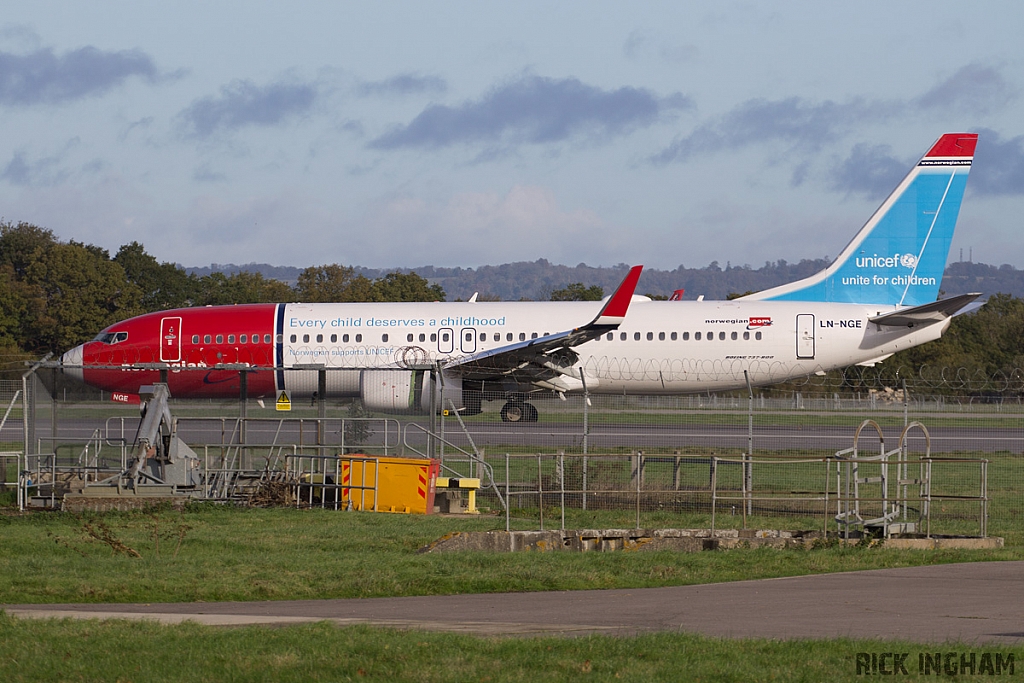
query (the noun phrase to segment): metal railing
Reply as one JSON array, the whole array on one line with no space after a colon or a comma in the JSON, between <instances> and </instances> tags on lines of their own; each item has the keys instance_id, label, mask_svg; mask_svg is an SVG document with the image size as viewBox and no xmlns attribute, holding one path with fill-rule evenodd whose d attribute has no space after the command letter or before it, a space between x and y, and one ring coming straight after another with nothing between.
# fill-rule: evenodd
<instances>
[{"instance_id":1,"label":"metal railing","mask_svg":"<svg viewBox=\"0 0 1024 683\"><path fill-rule=\"evenodd\" d=\"M988 460L973 458L893 457L887 463L899 477L891 477L889 494L883 496L867 485L846 493L843 475L851 459L832 456L799 458L733 457L690 455L648 456L638 452L631 454L507 454L488 457L504 492L506 529L511 531L513 519L534 524L542 530L554 523L564 529L570 515L576 520L602 519L604 526L646 527L645 520L660 525L710 526L713 531L722 525L724 507L729 528L774 524L781 529L818 530L824 534L839 533L849 538L854 525L867 534L918 533L928 538L937 534L988 536ZM865 513L883 503L889 515L864 514L858 519L846 513L855 509ZM970 506L975 511L941 510L934 507L939 502ZM879 465L874 461L860 460L860 477L865 477L864 468Z\"/></svg>"}]
</instances>

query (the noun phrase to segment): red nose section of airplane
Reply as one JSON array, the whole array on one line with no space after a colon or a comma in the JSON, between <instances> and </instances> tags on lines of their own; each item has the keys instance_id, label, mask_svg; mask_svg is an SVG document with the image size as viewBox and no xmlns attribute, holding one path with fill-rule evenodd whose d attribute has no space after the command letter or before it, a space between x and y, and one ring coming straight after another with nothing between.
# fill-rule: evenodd
<instances>
[{"instance_id":1,"label":"red nose section of airplane","mask_svg":"<svg viewBox=\"0 0 1024 683\"><path fill-rule=\"evenodd\" d=\"M238 398L241 389L240 370L248 373L247 391L250 397L273 396L276 389L272 368L276 365L274 336L275 305L259 304L170 310L147 314L111 325L93 339L66 352L61 358L65 374L96 388L112 392L138 393L139 387L166 379L172 395L211 398Z\"/></svg>"}]
</instances>

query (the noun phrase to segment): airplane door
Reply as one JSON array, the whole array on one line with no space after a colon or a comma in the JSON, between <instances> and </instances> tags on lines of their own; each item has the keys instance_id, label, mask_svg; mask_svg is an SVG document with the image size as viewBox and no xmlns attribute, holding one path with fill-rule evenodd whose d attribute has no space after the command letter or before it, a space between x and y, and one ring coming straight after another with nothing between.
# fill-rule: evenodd
<instances>
[{"instance_id":1,"label":"airplane door","mask_svg":"<svg viewBox=\"0 0 1024 683\"><path fill-rule=\"evenodd\" d=\"M812 359L815 357L814 314L798 314L796 320L796 353L797 359Z\"/></svg>"},{"instance_id":2,"label":"airplane door","mask_svg":"<svg viewBox=\"0 0 1024 683\"><path fill-rule=\"evenodd\" d=\"M473 328L463 328L461 331L460 344L460 348L463 353L474 353L476 350L476 330Z\"/></svg>"},{"instance_id":3,"label":"airplane door","mask_svg":"<svg viewBox=\"0 0 1024 683\"><path fill-rule=\"evenodd\" d=\"M454 350L454 333L452 328L442 328L438 330L438 351L441 353L452 353Z\"/></svg>"},{"instance_id":4,"label":"airplane door","mask_svg":"<svg viewBox=\"0 0 1024 683\"><path fill-rule=\"evenodd\" d=\"M180 362L181 358L181 317L167 317L161 319L160 332L161 341L160 344L160 362Z\"/></svg>"}]
</instances>

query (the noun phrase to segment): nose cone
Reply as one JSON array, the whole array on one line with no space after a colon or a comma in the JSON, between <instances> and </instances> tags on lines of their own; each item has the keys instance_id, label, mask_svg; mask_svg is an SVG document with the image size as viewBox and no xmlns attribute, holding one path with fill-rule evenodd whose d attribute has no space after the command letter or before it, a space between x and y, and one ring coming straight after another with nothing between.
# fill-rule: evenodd
<instances>
[{"instance_id":1,"label":"nose cone","mask_svg":"<svg viewBox=\"0 0 1024 683\"><path fill-rule=\"evenodd\" d=\"M63 371L66 376L73 378L81 382L84 381L83 363L84 351L84 345L79 345L68 351L61 356L61 362L64 367Z\"/></svg>"}]
</instances>

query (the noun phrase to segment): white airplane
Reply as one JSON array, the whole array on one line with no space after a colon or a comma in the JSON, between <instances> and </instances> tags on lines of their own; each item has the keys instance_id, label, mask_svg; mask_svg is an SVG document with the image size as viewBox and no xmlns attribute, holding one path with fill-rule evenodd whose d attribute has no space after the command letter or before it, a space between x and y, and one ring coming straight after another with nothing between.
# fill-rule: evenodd
<instances>
[{"instance_id":1,"label":"white airplane","mask_svg":"<svg viewBox=\"0 0 1024 683\"><path fill-rule=\"evenodd\" d=\"M939 338L955 316L980 296L974 293L936 301L978 135L952 132L941 137L920 160L829 267L809 278L730 301L654 301L633 294L642 268L636 265L606 302L487 302L270 304L189 308L148 314L111 325L92 340L62 355L65 371L86 383L128 397L160 379L159 364L164 367L174 397L238 397L240 386L238 367L247 368L247 396L309 396L318 388L318 367L327 367L327 396L359 396L370 411L423 412L430 404L429 366L440 370L445 397L468 415L480 412L482 399L506 400L500 414L505 421L537 420L537 409L527 400L537 392L641 393L670 394L727 390L768 384L848 366L873 364L895 353Z\"/></svg>"}]
</instances>

